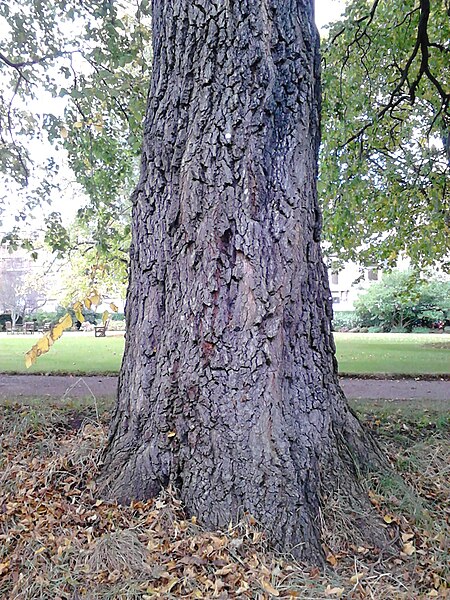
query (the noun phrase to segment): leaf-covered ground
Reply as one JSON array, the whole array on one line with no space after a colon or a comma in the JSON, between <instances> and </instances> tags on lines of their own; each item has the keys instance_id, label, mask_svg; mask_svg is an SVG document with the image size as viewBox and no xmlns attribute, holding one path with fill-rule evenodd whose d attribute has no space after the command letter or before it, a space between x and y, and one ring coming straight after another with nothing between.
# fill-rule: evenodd
<instances>
[{"instance_id":1,"label":"leaf-covered ground","mask_svg":"<svg viewBox=\"0 0 450 600\"><path fill-rule=\"evenodd\" d=\"M251 519L230 526L226 531L205 532L194 518L187 520L175 495L167 492L155 500L126 507L104 502L96 496L95 479L109 419L108 406L93 407L86 401L68 404L31 399L25 403L3 401L0 406L0 598L30 599L183 598L367 598L378 599L447 598L449 524L450 434L448 414L413 410L385 411L365 405L363 416L403 476L375 477L369 483L371 499L399 549L394 555L359 546L351 537L342 545L342 535L335 539L336 529L325 531L327 563L326 570L302 566L285 557L271 553L261 532ZM341 515L335 506L336 522L351 525L351 515Z\"/></svg>"}]
</instances>

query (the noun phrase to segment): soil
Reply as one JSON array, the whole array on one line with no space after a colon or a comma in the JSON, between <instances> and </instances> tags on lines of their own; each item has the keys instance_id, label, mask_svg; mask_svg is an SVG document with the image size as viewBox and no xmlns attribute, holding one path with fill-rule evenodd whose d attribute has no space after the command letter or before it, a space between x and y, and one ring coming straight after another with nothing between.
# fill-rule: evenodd
<instances>
[{"instance_id":1,"label":"soil","mask_svg":"<svg viewBox=\"0 0 450 600\"><path fill-rule=\"evenodd\" d=\"M107 376L90 376L22 375L10 375L0 374L0 398L37 397L62 398L76 398L92 396L99 398L110 398L115 396L117 387L117 377ZM427 400L450 401L450 382L445 380L385 379L341 378L341 384L347 397L353 399L415 400Z\"/></svg>"}]
</instances>

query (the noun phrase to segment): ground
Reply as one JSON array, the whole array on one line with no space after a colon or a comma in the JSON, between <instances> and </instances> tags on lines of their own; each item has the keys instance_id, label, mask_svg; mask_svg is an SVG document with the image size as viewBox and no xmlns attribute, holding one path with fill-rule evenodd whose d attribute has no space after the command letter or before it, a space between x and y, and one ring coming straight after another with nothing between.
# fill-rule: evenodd
<instances>
[{"instance_id":1,"label":"ground","mask_svg":"<svg viewBox=\"0 0 450 600\"><path fill-rule=\"evenodd\" d=\"M378 510L394 543L394 553L361 546L352 534L352 514L343 513L332 498L323 513L327 569L313 569L271 552L257 524L250 518L231 524L227 531L205 532L194 519L187 521L175 493L166 494L153 501L121 507L98 498L95 483L118 378L104 375L0 375L0 597L28 600L40 598L73 600L211 598L285 599L372 598L376 600L446 598L449 584L449 499L448 488L450 456L448 349L442 338L399 339L402 350L388 348L393 338L378 339L370 336L353 336L340 340L341 350L357 372L362 363L369 378L341 378L341 383L351 404L376 437L397 471L383 477L373 476L365 482L373 505ZM104 340L68 337L58 351L45 357L65 370L76 353L93 369L100 364L100 371L120 362L122 339L111 338ZM385 365L403 364L403 370L421 373L420 377L411 376L401 379L373 378L374 357ZM30 337L0 347L0 371L12 345L29 345ZM413 360L411 352L416 344L423 358ZM20 350L9 365L23 358ZM438 370L429 367L437 355Z\"/></svg>"},{"instance_id":2,"label":"ground","mask_svg":"<svg viewBox=\"0 0 450 600\"><path fill-rule=\"evenodd\" d=\"M77 600L230 599L268 600L273 598L410 600L447 597L449 574L449 492L450 436L448 409L443 403L408 401L381 403L360 400L357 410L401 475L372 476L365 482L372 502L395 546L382 550L360 544L352 535L352 514L339 511L339 505L329 504L324 508L324 547L327 559L326 569L312 568L271 552L260 529L250 516L222 531L204 531L194 517L187 521L175 493L166 493L155 500L126 507L104 501L97 496L95 479L108 426L112 401L99 398L95 404L92 398L73 400L67 397L63 400L36 398L0 400L0 598L19 600L54 599Z\"/></svg>"}]
</instances>

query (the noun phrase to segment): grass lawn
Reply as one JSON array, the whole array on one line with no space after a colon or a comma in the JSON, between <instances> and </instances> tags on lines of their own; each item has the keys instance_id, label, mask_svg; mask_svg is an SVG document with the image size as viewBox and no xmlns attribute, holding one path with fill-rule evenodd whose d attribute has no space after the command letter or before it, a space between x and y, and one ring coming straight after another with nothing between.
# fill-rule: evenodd
<instances>
[{"instance_id":1,"label":"grass lawn","mask_svg":"<svg viewBox=\"0 0 450 600\"><path fill-rule=\"evenodd\" d=\"M47 354L41 356L30 369L26 369L24 362L24 355L40 337L36 335L30 336L17 335L0 337L0 372L7 373L28 373L32 374L47 373L113 374L118 372L124 348L124 336L113 336L102 338L95 338L93 333L73 333L67 332L53 346Z\"/></svg>"},{"instance_id":2,"label":"grass lawn","mask_svg":"<svg viewBox=\"0 0 450 600\"><path fill-rule=\"evenodd\" d=\"M335 335L340 372L346 374L442 375L450 373L450 336L435 334L362 334L339 333ZM23 355L37 340L38 336L11 336L1 335L0 340L0 373L70 373L97 374L118 373L124 346L123 336L96 338L91 334L66 333L52 348L49 353L39 358L36 364L27 371L24 365Z\"/></svg>"},{"instance_id":3,"label":"grass lawn","mask_svg":"<svg viewBox=\"0 0 450 600\"><path fill-rule=\"evenodd\" d=\"M335 338L340 374L382 374L417 375L430 374L437 375L450 373L450 336L443 334L366 334L336 333Z\"/></svg>"}]
</instances>

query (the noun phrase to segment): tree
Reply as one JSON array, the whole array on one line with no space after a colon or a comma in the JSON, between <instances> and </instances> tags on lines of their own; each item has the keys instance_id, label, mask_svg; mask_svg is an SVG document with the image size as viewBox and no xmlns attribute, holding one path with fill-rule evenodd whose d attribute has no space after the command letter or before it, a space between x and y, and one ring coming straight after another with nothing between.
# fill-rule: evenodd
<instances>
[{"instance_id":1,"label":"tree","mask_svg":"<svg viewBox=\"0 0 450 600\"><path fill-rule=\"evenodd\" d=\"M154 0L153 5L153 73L146 118L140 181L133 197L131 269L127 301L127 343L120 376L118 401L104 458L101 485L104 493L123 502L155 496L161 489L172 484L178 489L187 511L208 527L226 526L247 511L269 532L272 543L312 562L322 558L320 511L338 497L344 510L353 511L355 528L372 543L384 539L358 477L359 470L385 465L381 455L348 406L338 382L330 320L332 311L327 276L320 250L321 221L316 190L320 103L319 40L313 21L313 2L280 0L221 3Z\"/></svg>"},{"instance_id":2,"label":"tree","mask_svg":"<svg viewBox=\"0 0 450 600\"><path fill-rule=\"evenodd\" d=\"M381 282L371 285L369 289L359 297L355 305L356 313L362 325L381 327L385 332L397 327L410 331L415 326L432 326L434 322L440 321L445 322L450 314L450 282L437 279L423 279L414 271L395 271L384 276Z\"/></svg>"},{"instance_id":3,"label":"tree","mask_svg":"<svg viewBox=\"0 0 450 600\"><path fill-rule=\"evenodd\" d=\"M30 315L44 305L46 301L45 287L42 280L37 277L30 267L30 262L27 258L21 257L11 257L3 260L0 264L0 312L6 312L11 314L11 320L13 326L17 323L18 319Z\"/></svg>"},{"instance_id":4,"label":"tree","mask_svg":"<svg viewBox=\"0 0 450 600\"><path fill-rule=\"evenodd\" d=\"M450 24L447 1L411 0L351 0L347 5L343 19L332 26L323 47L324 74L323 137L321 156L320 195L324 209L324 232L331 251L343 258L371 264L395 265L400 252L410 257L413 265L422 267L434 263L449 271L450 207L449 182L450 154L450 69Z\"/></svg>"},{"instance_id":5,"label":"tree","mask_svg":"<svg viewBox=\"0 0 450 600\"><path fill-rule=\"evenodd\" d=\"M20 223L28 221L36 208L51 200L61 187L57 179L62 156L67 152L69 165L88 198L87 206L78 213L79 220L88 225L96 238L98 254L103 257L111 253L123 238L119 215L127 210L129 197L136 174L148 76L149 7L147 0L106 2L91 0L81 3L76 0L58 0L54 2L33 2L29 0L8 0L0 4L0 16L3 26L0 48L0 170L3 176L3 194L0 198L0 217L8 197L23 197L24 208L15 210L16 220ZM60 253L69 247L69 237L56 210L49 215L46 223L49 233L46 240ZM19 226L4 237L13 248L20 246L32 247L32 241L23 237ZM42 143L47 141L54 145L55 153L44 158L41 165ZM32 151L37 138L40 142L38 152ZM44 112L41 107L43 98L47 100Z\"/></svg>"}]
</instances>

